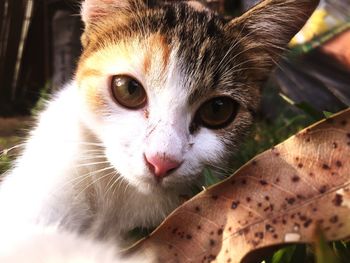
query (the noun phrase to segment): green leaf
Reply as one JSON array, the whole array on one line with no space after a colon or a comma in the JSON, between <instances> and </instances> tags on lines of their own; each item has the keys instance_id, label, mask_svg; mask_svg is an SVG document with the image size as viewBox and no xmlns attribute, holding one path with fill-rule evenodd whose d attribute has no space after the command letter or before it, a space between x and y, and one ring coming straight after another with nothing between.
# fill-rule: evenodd
<instances>
[{"instance_id":1,"label":"green leaf","mask_svg":"<svg viewBox=\"0 0 350 263\"><path fill-rule=\"evenodd\" d=\"M296 248L295 244L294 246L289 246L285 248L283 248L279 250L274 254L272 258L271 263L279 263L283 262L286 263L290 263L292 259L294 253L296 249Z\"/></svg>"},{"instance_id":2,"label":"green leaf","mask_svg":"<svg viewBox=\"0 0 350 263\"><path fill-rule=\"evenodd\" d=\"M305 245L299 244L295 246L295 248L294 252L290 261L290 263L295 263L306 262L307 254L307 249ZM278 263L282 263L284 261L282 261Z\"/></svg>"},{"instance_id":3,"label":"green leaf","mask_svg":"<svg viewBox=\"0 0 350 263\"><path fill-rule=\"evenodd\" d=\"M289 104L294 106L296 103L296 102L292 100L292 99L285 95L281 93L279 94L281 98L287 102Z\"/></svg>"},{"instance_id":4,"label":"green leaf","mask_svg":"<svg viewBox=\"0 0 350 263\"><path fill-rule=\"evenodd\" d=\"M309 116L313 118L315 120L320 120L324 117L323 114L316 109L311 105L309 103L303 102L298 103L292 100L292 99L285 95L280 93L280 97L284 99L285 101L291 105L292 105L301 110Z\"/></svg>"},{"instance_id":5,"label":"green leaf","mask_svg":"<svg viewBox=\"0 0 350 263\"><path fill-rule=\"evenodd\" d=\"M296 107L303 111L311 117L316 120L321 120L323 118L323 114L317 110L309 104L305 102L303 102L295 104Z\"/></svg>"},{"instance_id":6,"label":"green leaf","mask_svg":"<svg viewBox=\"0 0 350 263\"><path fill-rule=\"evenodd\" d=\"M350 257L350 251L347 243L342 241L338 241L332 243L333 250L336 256L339 258L340 262L342 262L344 263L349 261Z\"/></svg>"},{"instance_id":7,"label":"green leaf","mask_svg":"<svg viewBox=\"0 0 350 263\"><path fill-rule=\"evenodd\" d=\"M214 176L214 175L210 169L209 168L205 168L203 171L204 179L205 179L204 186L207 187L215 184L221 181L222 180L218 178Z\"/></svg>"},{"instance_id":8,"label":"green leaf","mask_svg":"<svg viewBox=\"0 0 350 263\"><path fill-rule=\"evenodd\" d=\"M316 262L319 263L340 263L340 262L333 252L332 250L327 243L324 235L322 231L318 230L317 229L317 234L316 238L315 249Z\"/></svg>"},{"instance_id":9,"label":"green leaf","mask_svg":"<svg viewBox=\"0 0 350 263\"><path fill-rule=\"evenodd\" d=\"M323 110L323 115L327 118L331 117L333 114L332 112L324 111Z\"/></svg>"},{"instance_id":10,"label":"green leaf","mask_svg":"<svg viewBox=\"0 0 350 263\"><path fill-rule=\"evenodd\" d=\"M11 160L8 155L3 153L3 154L0 155L0 175L4 173L10 169L11 165Z\"/></svg>"}]
</instances>

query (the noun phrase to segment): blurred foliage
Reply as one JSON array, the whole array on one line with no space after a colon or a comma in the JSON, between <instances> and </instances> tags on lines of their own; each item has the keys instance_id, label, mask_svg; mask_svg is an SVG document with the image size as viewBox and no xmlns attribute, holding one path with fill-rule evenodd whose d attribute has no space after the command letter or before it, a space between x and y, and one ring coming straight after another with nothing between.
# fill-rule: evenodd
<instances>
[{"instance_id":1,"label":"blurred foliage","mask_svg":"<svg viewBox=\"0 0 350 263\"><path fill-rule=\"evenodd\" d=\"M35 116L36 115L45 108L47 102L50 98L51 97L50 88L52 84L50 81L47 81L44 87L40 90L40 94L39 99L31 110L31 114Z\"/></svg>"},{"instance_id":2,"label":"blurred foliage","mask_svg":"<svg viewBox=\"0 0 350 263\"><path fill-rule=\"evenodd\" d=\"M293 263L312 262L312 257L311 260L307 253L307 247L303 245L292 245L284 248L280 249L272 255L267 259L266 258L265 263Z\"/></svg>"},{"instance_id":3,"label":"blurred foliage","mask_svg":"<svg viewBox=\"0 0 350 263\"><path fill-rule=\"evenodd\" d=\"M15 158L16 154L13 154L12 147L13 149L13 145L19 145L20 140L22 139L18 136L14 135L15 136L5 137L0 137L0 176L11 168L11 164Z\"/></svg>"},{"instance_id":4,"label":"blurred foliage","mask_svg":"<svg viewBox=\"0 0 350 263\"><path fill-rule=\"evenodd\" d=\"M234 171L240 167L255 156L260 153L282 142L302 129L323 118L324 117L323 113L318 112L310 106L305 103L296 104L290 99L285 96L280 94L279 99L278 107L274 109L278 114L272 118L258 118L252 130L252 136L249 136L236 155L233 164Z\"/></svg>"},{"instance_id":5,"label":"blurred foliage","mask_svg":"<svg viewBox=\"0 0 350 263\"><path fill-rule=\"evenodd\" d=\"M6 155L5 154L1 154L0 157L0 176L4 173L10 169L11 165L11 163L12 159Z\"/></svg>"}]
</instances>

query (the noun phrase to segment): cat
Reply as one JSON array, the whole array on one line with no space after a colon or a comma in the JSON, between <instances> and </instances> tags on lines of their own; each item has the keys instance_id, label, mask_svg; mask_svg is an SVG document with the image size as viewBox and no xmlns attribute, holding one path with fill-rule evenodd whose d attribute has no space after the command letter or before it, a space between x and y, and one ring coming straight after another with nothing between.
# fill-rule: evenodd
<instances>
[{"instance_id":1,"label":"cat","mask_svg":"<svg viewBox=\"0 0 350 263\"><path fill-rule=\"evenodd\" d=\"M259 105L261 86L289 41L299 30L317 5L317 0L265 0L240 17L230 20L221 17L198 2L122 0L84 0L81 13L85 28L82 38L83 51L74 78L47 103L47 107L38 117L37 125L30 134L24 150L12 169L6 175L0 189L0 257L10 262L37 262L39 254L42 259L51 258L64 262L81 257L87 262L103 262L101 255L105 255L105 262L120 262L116 254L126 241L127 233L136 227L147 228L157 226L168 214L180 204L182 195L190 194L192 185L201 183L201 171L208 166L218 173L229 170L229 163L244 135L252 124Z\"/></svg>"}]
</instances>

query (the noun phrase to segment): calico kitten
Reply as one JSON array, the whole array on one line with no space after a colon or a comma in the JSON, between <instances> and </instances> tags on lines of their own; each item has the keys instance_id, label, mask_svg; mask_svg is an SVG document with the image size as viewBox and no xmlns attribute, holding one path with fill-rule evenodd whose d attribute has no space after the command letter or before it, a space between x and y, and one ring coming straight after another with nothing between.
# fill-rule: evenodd
<instances>
[{"instance_id":1,"label":"calico kitten","mask_svg":"<svg viewBox=\"0 0 350 263\"><path fill-rule=\"evenodd\" d=\"M45 239L54 242L49 251L69 255L78 251L91 259L84 251L100 251L100 248L90 249L92 240L122 243L126 233L136 227L154 227L181 202L179 196L200 180L201 171L207 166L215 168L220 172L229 169L229 161L251 123L259 105L260 87L288 42L302 26L317 4L317 0L266 0L239 18L228 21L195 2L171 2L131 0L85 0L82 4L82 18L85 24L85 31L82 37L83 50L74 79L53 98L39 117L37 127L32 131L22 155L17 161L14 169L7 174L0 190L0 257L10 251L29 251L34 255L46 245ZM77 244L74 248L68 244Z\"/></svg>"}]
</instances>

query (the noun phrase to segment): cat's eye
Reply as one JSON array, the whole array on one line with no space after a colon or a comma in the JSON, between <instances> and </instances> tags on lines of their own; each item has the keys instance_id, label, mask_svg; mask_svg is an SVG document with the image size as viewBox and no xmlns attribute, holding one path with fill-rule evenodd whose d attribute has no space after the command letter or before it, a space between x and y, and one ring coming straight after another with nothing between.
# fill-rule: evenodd
<instances>
[{"instance_id":1,"label":"cat's eye","mask_svg":"<svg viewBox=\"0 0 350 263\"><path fill-rule=\"evenodd\" d=\"M138 81L131 77L124 75L117 75L112 78L111 85L111 91L114 98L119 104L127 108L132 109L137 109L142 107L146 104L147 100L147 95L143 87Z\"/></svg>"},{"instance_id":2,"label":"cat's eye","mask_svg":"<svg viewBox=\"0 0 350 263\"><path fill-rule=\"evenodd\" d=\"M226 126L233 121L237 114L239 106L237 102L232 99L228 97L216 97L206 102L201 106L197 112L196 117L196 122L201 125L208 128L213 129L217 129L222 128Z\"/></svg>"}]
</instances>

